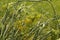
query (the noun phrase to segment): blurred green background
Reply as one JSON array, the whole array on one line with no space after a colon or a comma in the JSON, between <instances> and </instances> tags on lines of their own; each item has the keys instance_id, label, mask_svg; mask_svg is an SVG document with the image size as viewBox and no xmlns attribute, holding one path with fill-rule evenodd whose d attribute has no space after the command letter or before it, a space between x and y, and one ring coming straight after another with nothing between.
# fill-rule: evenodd
<instances>
[{"instance_id":1,"label":"blurred green background","mask_svg":"<svg viewBox=\"0 0 60 40\"><path fill-rule=\"evenodd\" d=\"M34 1L32 2L32 1L27 1L28 0L24 1L24 0L21 1L18 1L18 0L0 0L0 30L1 32L0 32L0 38L2 40L8 39L9 40L8 38L9 38L10 36L8 35L12 29L13 30L12 28L11 30L10 29L7 29L7 24L9 28L12 26L15 27L15 31L19 29L20 32L19 33L17 33L17 35L16 35L17 37L14 36L14 35L12 35L12 34L15 34L13 31L11 32L12 33L11 36L12 38L10 40L20 40L21 39L21 40L60 40L59 38L60 38L60 0L51 0L51 1L47 1L47 0L45 1L45 0L38 2L37 1L34 2ZM4 30L2 34L2 29L6 30L7 29L8 32L5 32ZM9 37L6 38L3 36L8 35ZM7 34L3 35L4 32ZM6 27L5 29L3 28ZM9 32L8 30L10 30ZM20 34L20 36L18 36ZM1 35L3 35L2 37ZM5 26L3 27L3 26ZM34 30L32 31L32 30ZM42 33L40 34L40 33ZM40 23L40 24L39 24ZM42 23L42 24L41 23ZM41 24L41 25L40 25ZM20 33L21 33L21 34ZM50 34L51 34L51 35ZM48 37L47 37L48 36ZM14 39L13 39L14 38Z\"/></svg>"}]
</instances>

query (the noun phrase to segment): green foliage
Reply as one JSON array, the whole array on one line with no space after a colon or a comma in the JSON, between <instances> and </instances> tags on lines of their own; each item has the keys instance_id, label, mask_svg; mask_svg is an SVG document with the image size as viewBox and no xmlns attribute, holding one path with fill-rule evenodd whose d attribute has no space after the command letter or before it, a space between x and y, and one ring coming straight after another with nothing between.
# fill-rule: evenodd
<instances>
[{"instance_id":1,"label":"green foliage","mask_svg":"<svg viewBox=\"0 0 60 40\"><path fill-rule=\"evenodd\" d=\"M0 7L1 7L0 10L0 16L1 14L0 23L0 40L59 40L60 38L60 31L59 33L60 29L60 18L59 9L60 7L59 7L59 5L59 3L56 3L58 0L56 2L51 0L42 0L38 2L39 1L33 1L35 2L29 1L25 0L27 1L22 1L12 0L14 1L10 0L12 1L6 0L4 3L3 0L1 0L0 3L1 4ZM59 8L56 8L55 5L55 4L58 5Z\"/></svg>"}]
</instances>

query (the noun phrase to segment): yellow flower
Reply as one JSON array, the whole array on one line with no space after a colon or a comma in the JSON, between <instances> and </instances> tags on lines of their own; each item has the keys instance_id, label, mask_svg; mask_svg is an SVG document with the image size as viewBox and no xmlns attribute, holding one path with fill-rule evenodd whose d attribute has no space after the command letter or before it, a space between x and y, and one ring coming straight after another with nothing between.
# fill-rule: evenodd
<instances>
[{"instance_id":1,"label":"yellow flower","mask_svg":"<svg viewBox=\"0 0 60 40\"><path fill-rule=\"evenodd\" d=\"M2 6L2 10L3 8L5 10L7 6L7 4L5 4Z\"/></svg>"},{"instance_id":2,"label":"yellow flower","mask_svg":"<svg viewBox=\"0 0 60 40\"><path fill-rule=\"evenodd\" d=\"M20 29L22 31L24 29L22 28L24 27L20 26L17 28Z\"/></svg>"},{"instance_id":3,"label":"yellow flower","mask_svg":"<svg viewBox=\"0 0 60 40\"><path fill-rule=\"evenodd\" d=\"M31 15L29 16L26 17L32 19L36 16L33 15Z\"/></svg>"},{"instance_id":4,"label":"yellow flower","mask_svg":"<svg viewBox=\"0 0 60 40\"><path fill-rule=\"evenodd\" d=\"M37 16L35 17L40 18L41 16L41 14L37 14Z\"/></svg>"},{"instance_id":5,"label":"yellow flower","mask_svg":"<svg viewBox=\"0 0 60 40\"><path fill-rule=\"evenodd\" d=\"M31 19L26 18L24 21L26 22L24 23L31 23L32 22Z\"/></svg>"}]
</instances>

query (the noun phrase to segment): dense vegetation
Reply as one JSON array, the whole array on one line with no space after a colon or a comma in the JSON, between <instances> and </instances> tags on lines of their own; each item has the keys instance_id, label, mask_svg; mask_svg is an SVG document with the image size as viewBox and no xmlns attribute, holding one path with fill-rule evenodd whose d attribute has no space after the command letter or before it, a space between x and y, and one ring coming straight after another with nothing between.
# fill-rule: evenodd
<instances>
[{"instance_id":1,"label":"dense vegetation","mask_svg":"<svg viewBox=\"0 0 60 40\"><path fill-rule=\"evenodd\" d=\"M35 0L31 0L30 1L28 0L24 0L26 1L22 0L21 1L19 0L0 0L0 40L60 40L60 3L59 5L60 1L60 0L39 0L41 1L37 0L39 1Z\"/></svg>"}]
</instances>

